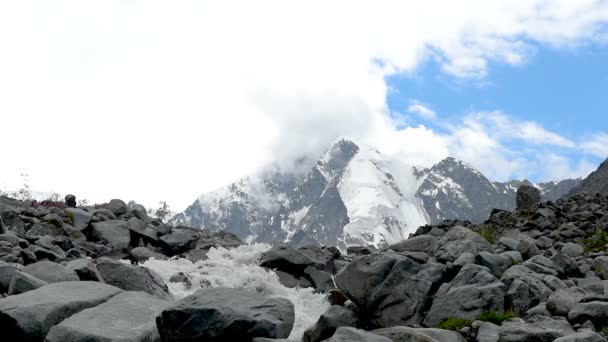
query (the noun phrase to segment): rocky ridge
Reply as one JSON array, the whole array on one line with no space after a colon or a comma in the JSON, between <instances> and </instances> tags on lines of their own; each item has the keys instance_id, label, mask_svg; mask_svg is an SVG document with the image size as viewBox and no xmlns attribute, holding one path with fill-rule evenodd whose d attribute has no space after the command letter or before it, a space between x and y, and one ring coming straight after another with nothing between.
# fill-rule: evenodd
<instances>
[{"instance_id":1,"label":"rocky ridge","mask_svg":"<svg viewBox=\"0 0 608 342\"><path fill-rule=\"evenodd\" d=\"M302 341L424 341L428 342L467 341L606 341L608 328L608 195L584 194L539 204L540 190L524 186L518 189L516 211L494 210L485 222L451 221L421 226L409 238L379 249L372 246L349 247L345 254L335 247L275 245L262 255L259 265L275 272L285 287L312 288L325 295L331 306L304 334ZM193 261L203 260L211 247L237 247L242 243L234 234L171 226L147 217L145 209L116 200L96 207L75 207L71 196L65 202L41 205L0 197L0 294L0 326L6 338L17 341L188 341L286 341L294 324L294 306L288 299L228 288L205 288L183 299L175 300L159 275L137 263L150 258L186 258ZM194 279L191 274L181 272L171 277L171 282L191 283Z\"/></svg>"}]
</instances>

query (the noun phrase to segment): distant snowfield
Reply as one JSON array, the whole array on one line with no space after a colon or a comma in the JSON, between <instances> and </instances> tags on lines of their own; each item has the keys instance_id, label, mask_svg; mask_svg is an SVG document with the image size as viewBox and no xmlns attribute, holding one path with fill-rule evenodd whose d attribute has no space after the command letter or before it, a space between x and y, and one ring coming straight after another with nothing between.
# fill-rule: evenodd
<instances>
[{"instance_id":1,"label":"distant snowfield","mask_svg":"<svg viewBox=\"0 0 608 342\"><path fill-rule=\"evenodd\" d=\"M193 263L186 259L159 260L151 259L141 264L141 266L147 267L158 273L167 284L172 295L178 300L192 294L203 287L219 287L238 288L266 295L287 298L295 305L295 323L290 338L298 340L302 338L304 330L314 324L317 320L329 307L329 303L324 300L324 294L314 294L312 288L296 289L283 286L275 273L256 265L262 254L271 247L266 244L252 244L240 246L234 249L212 248L208 254L209 260ZM183 272L189 275L193 286L189 290L181 283L169 283L169 277L178 272Z\"/></svg>"}]
</instances>

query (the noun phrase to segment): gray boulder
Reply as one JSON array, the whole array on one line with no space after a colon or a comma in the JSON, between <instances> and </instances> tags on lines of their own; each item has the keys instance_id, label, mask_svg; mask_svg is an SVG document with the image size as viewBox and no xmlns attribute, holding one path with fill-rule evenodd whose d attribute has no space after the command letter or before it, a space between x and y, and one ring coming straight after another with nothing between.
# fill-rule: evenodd
<instances>
[{"instance_id":1,"label":"gray boulder","mask_svg":"<svg viewBox=\"0 0 608 342\"><path fill-rule=\"evenodd\" d=\"M563 337L554 340L553 342L608 342L608 340L597 333L592 331L578 331L580 332Z\"/></svg>"},{"instance_id":2,"label":"gray boulder","mask_svg":"<svg viewBox=\"0 0 608 342\"><path fill-rule=\"evenodd\" d=\"M13 275L8 288L8 295L15 295L31 291L44 286L48 284L48 283L35 277L23 272L16 271Z\"/></svg>"},{"instance_id":3,"label":"gray boulder","mask_svg":"<svg viewBox=\"0 0 608 342\"><path fill-rule=\"evenodd\" d=\"M488 269L482 266L471 264L467 264L460 271L454 279L449 283L442 284L434 297L433 303L427 316L424 322L425 326L435 326L444 319L450 317L456 317L473 320L477 318L484 312L493 312L502 313L504 309L504 298L506 289L505 285L490 273Z\"/></svg>"},{"instance_id":4,"label":"gray boulder","mask_svg":"<svg viewBox=\"0 0 608 342\"><path fill-rule=\"evenodd\" d=\"M557 290L550 295L547 301L546 306L547 310L554 316L562 316L567 317L569 312L574 306L577 303L588 293L581 288L575 287L569 287L571 288Z\"/></svg>"},{"instance_id":5,"label":"gray boulder","mask_svg":"<svg viewBox=\"0 0 608 342\"><path fill-rule=\"evenodd\" d=\"M177 302L164 310L157 318L157 326L163 342L184 341L249 341L255 337L284 338L288 337L293 327L295 317L293 304L288 299L278 298L271 298L261 295L236 289L222 288L205 288Z\"/></svg>"},{"instance_id":6,"label":"gray boulder","mask_svg":"<svg viewBox=\"0 0 608 342\"><path fill-rule=\"evenodd\" d=\"M492 245L484 238L480 235L467 228L460 226L455 226L448 231L438 242L434 254L438 260L446 262L453 262L464 252L469 252L477 255L482 251L494 252Z\"/></svg>"},{"instance_id":7,"label":"gray boulder","mask_svg":"<svg viewBox=\"0 0 608 342\"><path fill-rule=\"evenodd\" d=\"M608 321L608 302L600 301L593 301L585 303L579 303L573 306L573 307L568 314L568 319L575 323L582 323L586 321L592 321L596 327L603 327Z\"/></svg>"},{"instance_id":8,"label":"gray boulder","mask_svg":"<svg viewBox=\"0 0 608 342\"><path fill-rule=\"evenodd\" d=\"M583 255L584 251L583 247L579 244L570 242L566 242L562 247L561 249L561 253L575 258L579 256Z\"/></svg>"},{"instance_id":9,"label":"gray boulder","mask_svg":"<svg viewBox=\"0 0 608 342\"><path fill-rule=\"evenodd\" d=\"M320 317L315 324L315 325L309 328L304 332L303 341L306 342L317 342L322 341L330 337L335 333L336 329L343 326L359 328L360 324L359 319L356 314L356 313L342 306L334 305L324 313Z\"/></svg>"},{"instance_id":10,"label":"gray boulder","mask_svg":"<svg viewBox=\"0 0 608 342\"><path fill-rule=\"evenodd\" d=\"M389 251L381 253L375 253L357 258L339 272L335 277L336 285L367 317L374 326L381 327L412 324L420 324L423 318L423 313L427 298L433 289L443 278L446 266L435 263L422 264L396 252Z\"/></svg>"},{"instance_id":11,"label":"gray boulder","mask_svg":"<svg viewBox=\"0 0 608 342\"><path fill-rule=\"evenodd\" d=\"M604 280L608 280L608 256L599 256L601 257L596 257L591 264L591 267L593 270L598 276L599 277Z\"/></svg>"},{"instance_id":12,"label":"gray boulder","mask_svg":"<svg viewBox=\"0 0 608 342\"><path fill-rule=\"evenodd\" d=\"M145 247L136 247L131 250L131 257L134 262L139 263L144 262L151 258L153 258L157 260L164 260L168 259L168 257L160 253L155 252Z\"/></svg>"},{"instance_id":13,"label":"gray boulder","mask_svg":"<svg viewBox=\"0 0 608 342\"><path fill-rule=\"evenodd\" d=\"M500 327L492 323L488 322L484 322L479 326L475 340L477 342L499 342L499 333Z\"/></svg>"},{"instance_id":14,"label":"gray boulder","mask_svg":"<svg viewBox=\"0 0 608 342\"><path fill-rule=\"evenodd\" d=\"M512 308L519 312L525 312L529 309L548 299L549 295L558 289L562 289L567 287L564 283L555 276L536 273L527 267L522 265L515 265L506 270L500 280L507 286L507 291L505 297L505 306Z\"/></svg>"},{"instance_id":15,"label":"gray boulder","mask_svg":"<svg viewBox=\"0 0 608 342\"><path fill-rule=\"evenodd\" d=\"M555 320L547 318L544 320L532 323L527 323L520 321L510 321L504 322L500 328L499 334L500 338L499 342L552 342L558 338L574 334L575 332L566 320Z\"/></svg>"},{"instance_id":16,"label":"gray boulder","mask_svg":"<svg viewBox=\"0 0 608 342\"><path fill-rule=\"evenodd\" d=\"M41 261L34 263L27 266L23 269L23 272L35 277L48 283L52 283L68 281L77 281L81 279L78 276L74 271L69 269L62 265L54 262L48 261Z\"/></svg>"},{"instance_id":17,"label":"gray boulder","mask_svg":"<svg viewBox=\"0 0 608 342\"><path fill-rule=\"evenodd\" d=\"M371 331L375 334L388 338L394 342L467 342L458 332L446 330L429 328L415 328L400 326L394 326L396 327L384 328Z\"/></svg>"},{"instance_id":18,"label":"gray boulder","mask_svg":"<svg viewBox=\"0 0 608 342\"><path fill-rule=\"evenodd\" d=\"M18 264L11 264L0 262L0 293L7 293L12 278L16 271L17 271L23 267Z\"/></svg>"},{"instance_id":19,"label":"gray boulder","mask_svg":"<svg viewBox=\"0 0 608 342\"><path fill-rule=\"evenodd\" d=\"M66 264L66 268L76 273L80 280L85 281L93 281L104 282L103 278L99 272L95 264L91 259L82 258L80 259L76 259L71 261Z\"/></svg>"},{"instance_id":20,"label":"gray boulder","mask_svg":"<svg viewBox=\"0 0 608 342\"><path fill-rule=\"evenodd\" d=\"M127 222L120 220L109 220L100 222L92 223L91 237L94 239L107 241L114 249L123 249L129 247L131 237Z\"/></svg>"},{"instance_id":21,"label":"gray boulder","mask_svg":"<svg viewBox=\"0 0 608 342\"><path fill-rule=\"evenodd\" d=\"M132 214L137 218L144 221L149 221L149 220L146 209L143 205L137 204L133 204L130 209Z\"/></svg>"},{"instance_id":22,"label":"gray boulder","mask_svg":"<svg viewBox=\"0 0 608 342\"><path fill-rule=\"evenodd\" d=\"M107 258L99 258L96 262L97 269L106 283L127 291L142 291L163 300L171 300L172 296L170 294L168 288L159 275L149 269L144 267L126 264L122 262Z\"/></svg>"},{"instance_id":23,"label":"gray boulder","mask_svg":"<svg viewBox=\"0 0 608 342\"><path fill-rule=\"evenodd\" d=\"M115 296L104 303L92 308L86 309L68 318L52 328L46 337L45 342L105 342L109 341L152 342L160 340L155 321L155 317L164 309L169 306L171 302L158 299L143 292L124 292Z\"/></svg>"},{"instance_id":24,"label":"gray boulder","mask_svg":"<svg viewBox=\"0 0 608 342\"><path fill-rule=\"evenodd\" d=\"M84 210L76 208L66 208L65 211L68 217L72 222L72 226L77 230L81 231L87 228L92 218L92 214Z\"/></svg>"},{"instance_id":25,"label":"gray boulder","mask_svg":"<svg viewBox=\"0 0 608 342\"><path fill-rule=\"evenodd\" d=\"M112 199L107 205L107 209L109 209L113 214L118 216L119 215L126 214L128 209L127 204L123 201L119 199Z\"/></svg>"},{"instance_id":26,"label":"gray boulder","mask_svg":"<svg viewBox=\"0 0 608 342\"><path fill-rule=\"evenodd\" d=\"M109 285L96 282L66 282L49 284L40 288L21 294L0 299L0 324L3 338L7 341L34 342L42 342L50 329L67 318L85 309L99 305L122 291L117 288Z\"/></svg>"},{"instance_id":27,"label":"gray boulder","mask_svg":"<svg viewBox=\"0 0 608 342\"><path fill-rule=\"evenodd\" d=\"M500 277L513 263L512 259L509 256L493 254L488 252L483 251L477 256L477 260L479 264L488 268L494 276Z\"/></svg>"},{"instance_id":28,"label":"gray boulder","mask_svg":"<svg viewBox=\"0 0 608 342\"><path fill-rule=\"evenodd\" d=\"M381 336L362 330L354 328L348 327L341 327L336 330L334 335L329 339L325 340L327 342L391 342L394 341L386 337Z\"/></svg>"},{"instance_id":29,"label":"gray boulder","mask_svg":"<svg viewBox=\"0 0 608 342\"><path fill-rule=\"evenodd\" d=\"M528 185L523 185L518 188L516 195L516 207L518 211L525 210L532 210L537 208L539 204L541 199L540 194L540 190L532 186Z\"/></svg>"},{"instance_id":30,"label":"gray boulder","mask_svg":"<svg viewBox=\"0 0 608 342\"><path fill-rule=\"evenodd\" d=\"M273 246L271 249L264 253L260 261L260 266L267 268L280 270L292 274L302 274L305 268L309 266L314 266L315 261L305 254L291 246Z\"/></svg>"},{"instance_id":31,"label":"gray boulder","mask_svg":"<svg viewBox=\"0 0 608 342\"><path fill-rule=\"evenodd\" d=\"M160 237L160 242L164 252L165 253L170 256L173 256L186 251L196 248L196 245L199 238L197 233L195 231L187 229L173 229L171 233Z\"/></svg>"},{"instance_id":32,"label":"gray boulder","mask_svg":"<svg viewBox=\"0 0 608 342\"><path fill-rule=\"evenodd\" d=\"M435 245L437 241L437 237L429 235L419 235L403 241L399 242L388 247L393 250L399 252L423 252L428 254L432 254L435 248Z\"/></svg>"}]
</instances>

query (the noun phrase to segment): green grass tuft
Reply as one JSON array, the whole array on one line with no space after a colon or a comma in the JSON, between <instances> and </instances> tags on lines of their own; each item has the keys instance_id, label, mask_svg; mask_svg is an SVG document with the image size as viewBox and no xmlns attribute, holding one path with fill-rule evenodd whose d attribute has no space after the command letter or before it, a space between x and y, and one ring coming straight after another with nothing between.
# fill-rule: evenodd
<instances>
[{"instance_id":1,"label":"green grass tuft","mask_svg":"<svg viewBox=\"0 0 608 342\"><path fill-rule=\"evenodd\" d=\"M608 232L600 228L598 228L593 236L589 238L582 240L583 247L585 253L592 253L601 252L606 250L608 246Z\"/></svg>"},{"instance_id":2,"label":"green grass tuft","mask_svg":"<svg viewBox=\"0 0 608 342\"><path fill-rule=\"evenodd\" d=\"M492 244L496 244L495 230L494 226L488 226L481 228L478 233L489 242Z\"/></svg>"},{"instance_id":3,"label":"green grass tuft","mask_svg":"<svg viewBox=\"0 0 608 342\"><path fill-rule=\"evenodd\" d=\"M448 317L450 318L443 319L436 327L440 329L450 330L455 331L459 331L464 328L469 326L473 323L472 322L471 320L454 317Z\"/></svg>"},{"instance_id":4,"label":"green grass tuft","mask_svg":"<svg viewBox=\"0 0 608 342\"><path fill-rule=\"evenodd\" d=\"M509 310L501 314L494 312L485 312L480 315L479 319L480 321L489 322L500 326L503 322L510 319L518 316L511 310Z\"/></svg>"}]
</instances>

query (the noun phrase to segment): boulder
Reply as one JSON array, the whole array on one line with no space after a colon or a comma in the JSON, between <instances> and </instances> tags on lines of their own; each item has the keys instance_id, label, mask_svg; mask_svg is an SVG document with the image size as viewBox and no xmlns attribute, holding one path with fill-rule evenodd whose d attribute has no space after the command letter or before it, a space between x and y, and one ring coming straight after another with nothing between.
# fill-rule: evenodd
<instances>
[{"instance_id":1,"label":"boulder","mask_svg":"<svg viewBox=\"0 0 608 342\"><path fill-rule=\"evenodd\" d=\"M608 256L599 256L601 257L596 257L591 264L591 267L593 271L597 274L597 276L604 280L608 280Z\"/></svg>"},{"instance_id":2,"label":"boulder","mask_svg":"<svg viewBox=\"0 0 608 342\"><path fill-rule=\"evenodd\" d=\"M70 281L77 281L81 279L78 276L74 271L69 269L62 265L54 262L48 261L41 261L34 263L27 266L23 269L23 272L44 281L48 283L52 283Z\"/></svg>"},{"instance_id":3,"label":"boulder","mask_svg":"<svg viewBox=\"0 0 608 342\"><path fill-rule=\"evenodd\" d=\"M518 188L516 195L516 207L518 211L527 210L532 210L537 209L541 199L540 194L540 190L532 186L527 185L523 185Z\"/></svg>"},{"instance_id":4,"label":"boulder","mask_svg":"<svg viewBox=\"0 0 608 342\"><path fill-rule=\"evenodd\" d=\"M23 267L18 264L11 264L0 262L0 294L8 292L8 289L12 278L16 271L17 271Z\"/></svg>"},{"instance_id":5,"label":"boulder","mask_svg":"<svg viewBox=\"0 0 608 342\"><path fill-rule=\"evenodd\" d=\"M502 275L513 263L512 259L509 256L493 254L488 252L482 251L477 257L478 264L487 267L491 273L498 277L502 276Z\"/></svg>"},{"instance_id":6,"label":"boulder","mask_svg":"<svg viewBox=\"0 0 608 342\"><path fill-rule=\"evenodd\" d=\"M499 342L499 333L500 327L492 323L488 322L484 322L478 327L477 334L475 340L477 342Z\"/></svg>"},{"instance_id":7,"label":"boulder","mask_svg":"<svg viewBox=\"0 0 608 342\"><path fill-rule=\"evenodd\" d=\"M304 269L315 264L314 260L298 250L290 246L273 246L271 249L264 253L260 261L260 266L267 268L280 270L292 274L303 274Z\"/></svg>"},{"instance_id":8,"label":"boulder","mask_svg":"<svg viewBox=\"0 0 608 342\"><path fill-rule=\"evenodd\" d=\"M558 338L574 334L575 332L566 320L555 320L547 318L544 320L532 323L527 323L520 321L505 321L500 328L499 334L500 338L499 342L552 342Z\"/></svg>"},{"instance_id":9,"label":"boulder","mask_svg":"<svg viewBox=\"0 0 608 342\"><path fill-rule=\"evenodd\" d=\"M76 200L76 196L72 195L73 194L69 194L65 196L65 203L68 208L72 208L76 207L77 203Z\"/></svg>"},{"instance_id":10,"label":"boulder","mask_svg":"<svg viewBox=\"0 0 608 342\"><path fill-rule=\"evenodd\" d=\"M86 309L68 318L50 329L45 342L98 342L117 341L144 342L161 341L155 321L155 317L164 309L169 306L171 302L158 299L143 292L121 292L104 303L92 308Z\"/></svg>"},{"instance_id":11,"label":"boulder","mask_svg":"<svg viewBox=\"0 0 608 342\"><path fill-rule=\"evenodd\" d=\"M67 216L72 222L72 226L77 230L81 231L87 228L92 218L92 214L84 210L76 208L66 208L65 211Z\"/></svg>"},{"instance_id":12,"label":"boulder","mask_svg":"<svg viewBox=\"0 0 608 342\"><path fill-rule=\"evenodd\" d=\"M173 229L171 233L160 237L160 243L164 253L170 256L173 256L178 254L195 248L198 240L198 235L195 231L188 229Z\"/></svg>"},{"instance_id":13,"label":"boulder","mask_svg":"<svg viewBox=\"0 0 608 342\"><path fill-rule=\"evenodd\" d=\"M388 338L394 342L467 342L458 332L447 330L428 328L415 328L400 326L373 330L372 333Z\"/></svg>"},{"instance_id":14,"label":"boulder","mask_svg":"<svg viewBox=\"0 0 608 342\"><path fill-rule=\"evenodd\" d=\"M48 283L28 274L18 271L13 274L8 289L8 295L15 295L31 291L44 286Z\"/></svg>"},{"instance_id":15,"label":"boulder","mask_svg":"<svg viewBox=\"0 0 608 342\"><path fill-rule=\"evenodd\" d=\"M579 331L577 333L555 339L553 342L608 342L608 340L597 333L592 331Z\"/></svg>"},{"instance_id":16,"label":"boulder","mask_svg":"<svg viewBox=\"0 0 608 342\"><path fill-rule=\"evenodd\" d=\"M434 255L442 262L453 262L464 252L469 252L477 255L482 251L494 252L492 245L483 237L469 229L462 226L455 226L448 231L437 243Z\"/></svg>"},{"instance_id":17,"label":"boulder","mask_svg":"<svg viewBox=\"0 0 608 342\"><path fill-rule=\"evenodd\" d=\"M571 257L575 258L583 255L584 251L583 247L579 244L570 242L566 242L562 247L560 252Z\"/></svg>"},{"instance_id":18,"label":"boulder","mask_svg":"<svg viewBox=\"0 0 608 342\"><path fill-rule=\"evenodd\" d=\"M42 342L50 329L67 318L87 308L96 306L119 294L121 290L113 286L96 282L66 282L49 284L37 289L21 294L0 299L0 324L3 338L7 341L34 342Z\"/></svg>"},{"instance_id":19,"label":"boulder","mask_svg":"<svg viewBox=\"0 0 608 342\"><path fill-rule=\"evenodd\" d=\"M80 259L76 259L71 261L66 264L66 268L76 273L80 280L85 281L93 281L104 282L103 278L99 272L95 264L91 259L82 258Z\"/></svg>"},{"instance_id":20,"label":"boulder","mask_svg":"<svg viewBox=\"0 0 608 342\"><path fill-rule=\"evenodd\" d=\"M592 321L596 327L604 327L608 319L608 301L593 301L585 303L579 303L574 305L568 314L568 319L575 323L582 323L586 321Z\"/></svg>"},{"instance_id":21,"label":"boulder","mask_svg":"<svg viewBox=\"0 0 608 342\"><path fill-rule=\"evenodd\" d=\"M106 283L127 291L143 291L160 299L165 300L170 300L172 299L167 286L163 281L160 276L151 270L145 267L137 266L114 260L107 258L101 258L96 261L97 269Z\"/></svg>"},{"instance_id":22,"label":"boulder","mask_svg":"<svg viewBox=\"0 0 608 342\"><path fill-rule=\"evenodd\" d=\"M127 222L120 220L111 220L92 223L91 237L96 240L108 241L106 242L115 249L124 249L130 246L131 237Z\"/></svg>"},{"instance_id":23,"label":"boulder","mask_svg":"<svg viewBox=\"0 0 608 342\"><path fill-rule=\"evenodd\" d=\"M357 258L339 272L335 277L336 286L356 305L359 310L374 326L379 327L413 324L420 324L423 318L423 313L427 298L443 279L446 266L435 263L421 264L392 250L380 253L375 253Z\"/></svg>"},{"instance_id":24,"label":"boulder","mask_svg":"<svg viewBox=\"0 0 608 342\"><path fill-rule=\"evenodd\" d=\"M148 217L146 209L143 205L138 204L134 204L136 205L131 206L131 213L137 218L143 221L149 221L149 217Z\"/></svg>"},{"instance_id":25,"label":"boulder","mask_svg":"<svg viewBox=\"0 0 608 342\"><path fill-rule=\"evenodd\" d=\"M236 289L224 288L206 288L184 298L162 311L156 320L162 342L185 341L249 341L255 337L282 338L288 337L293 327L295 317L293 304L288 299L278 298L272 298L257 294Z\"/></svg>"},{"instance_id":26,"label":"boulder","mask_svg":"<svg viewBox=\"0 0 608 342\"><path fill-rule=\"evenodd\" d=\"M569 312L574 306L577 303L588 293L582 289L578 287L569 287L571 288L557 290L550 295L547 301L546 306L548 312L555 316L562 316L567 317Z\"/></svg>"},{"instance_id":27,"label":"boulder","mask_svg":"<svg viewBox=\"0 0 608 342\"><path fill-rule=\"evenodd\" d=\"M306 342L317 342L322 341L330 337L335 333L336 329L343 326L359 328L360 327L360 323L356 313L349 309L342 306L334 305L328 309L325 313L322 314L315 324L315 325L309 328L304 332L303 341Z\"/></svg>"},{"instance_id":28,"label":"boulder","mask_svg":"<svg viewBox=\"0 0 608 342\"><path fill-rule=\"evenodd\" d=\"M157 260L164 260L168 259L168 257L160 253L155 252L145 247L136 247L131 250L131 258L134 262L139 263L145 262L146 261L151 258L153 258Z\"/></svg>"},{"instance_id":29,"label":"boulder","mask_svg":"<svg viewBox=\"0 0 608 342\"><path fill-rule=\"evenodd\" d=\"M112 199L106 206L114 215L118 216L127 213L128 207L127 209L127 204L123 201L119 199Z\"/></svg>"},{"instance_id":30,"label":"boulder","mask_svg":"<svg viewBox=\"0 0 608 342\"><path fill-rule=\"evenodd\" d=\"M505 271L500 280L507 286L507 291L505 297L505 306L512 308L519 312L525 312L529 309L548 299L549 295L558 289L562 289L567 287L563 282L554 276L537 273L525 266L521 265L514 265Z\"/></svg>"},{"instance_id":31,"label":"boulder","mask_svg":"<svg viewBox=\"0 0 608 342\"><path fill-rule=\"evenodd\" d=\"M454 279L449 283L442 284L434 297L433 303L427 316L424 321L424 325L431 327L435 326L445 318L454 317L473 320L478 318L483 312L493 312L502 313L504 309L504 298L506 289L504 284L491 274L488 269L482 266L471 264L467 264L460 271Z\"/></svg>"},{"instance_id":32,"label":"boulder","mask_svg":"<svg viewBox=\"0 0 608 342\"><path fill-rule=\"evenodd\" d=\"M435 248L435 245L437 241L437 237L429 235L419 235L403 241L397 243L389 246L388 248L398 252L423 252L428 254L432 254Z\"/></svg>"},{"instance_id":33,"label":"boulder","mask_svg":"<svg viewBox=\"0 0 608 342\"><path fill-rule=\"evenodd\" d=\"M183 272L177 272L170 277L169 280L170 283L183 283L186 288L190 289L192 285L190 278Z\"/></svg>"},{"instance_id":34,"label":"boulder","mask_svg":"<svg viewBox=\"0 0 608 342\"><path fill-rule=\"evenodd\" d=\"M392 342L392 340L386 337L380 336L373 333L358 329L349 327L341 327L336 330L334 335L329 339L325 340L327 342Z\"/></svg>"}]
</instances>

